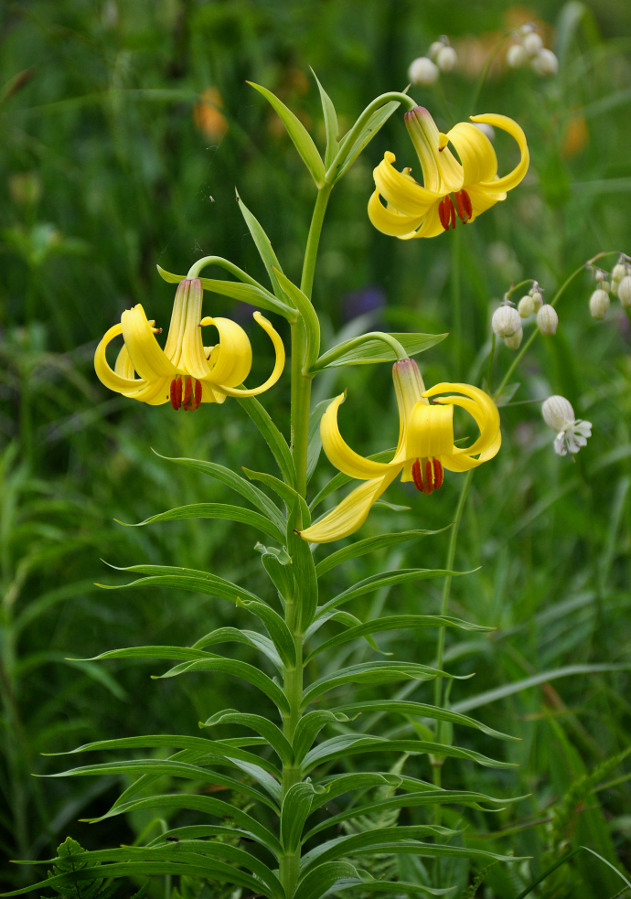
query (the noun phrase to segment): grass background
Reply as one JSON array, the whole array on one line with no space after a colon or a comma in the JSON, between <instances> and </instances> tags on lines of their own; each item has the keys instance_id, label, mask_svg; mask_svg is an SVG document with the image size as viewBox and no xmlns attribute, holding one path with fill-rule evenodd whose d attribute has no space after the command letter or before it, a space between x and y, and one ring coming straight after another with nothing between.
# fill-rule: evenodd
<instances>
[{"instance_id":1,"label":"grass background","mask_svg":"<svg viewBox=\"0 0 631 899\"><path fill-rule=\"evenodd\" d=\"M2 227L0 294L0 550L3 720L0 771L0 851L7 859L48 857L68 832L92 849L138 838L150 820L131 816L126 830L76 823L104 808L115 783L33 778L60 769L59 759L42 756L93 739L163 731L195 732L197 720L234 701L234 686L221 680L153 683L147 666L66 661L132 643L192 642L209 623L235 623L233 610L183 593L103 591L93 581L117 583L100 559L116 565L150 562L214 569L230 580L263 583L251 535L226 522L169 522L145 530L120 527L175 505L224 498L220 486L169 465L155 455L192 456L252 468L268 466L265 451L236 403L187 415L109 395L92 374L95 343L125 308L140 301L162 326L168 322L174 291L157 277L155 264L183 274L201 254L224 255L263 281L264 273L236 205L235 187L266 229L287 274L297 278L315 192L274 113L245 81L265 84L297 112L322 146L323 130L311 65L336 104L344 128L380 92L405 87L409 62L445 33L459 50L460 67L434 87L411 90L445 130L471 113L492 111L514 116L528 134L533 164L526 183L471 227L430 241L397 242L374 231L364 214L375 163L391 148L403 166L414 156L399 114L392 118L333 194L321 250L314 297L328 346L344 328L449 331L452 337L421 359L426 382L480 379L494 305L514 280L536 278L550 297L573 271L602 250L631 250L628 208L631 183L631 10L614 0L587 3L341 2L23 0L0 8L0 220ZM629 717L631 405L628 320L616 302L603 323L591 319L586 305L594 284L587 271L560 300L558 335L538 342L519 369L517 404L502 413L504 444L498 460L477 473L458 548L457 568L481 570L454 583L451 613L498 628L489 636L448 644L447 663L455 673L476 675L453 689L452 703L523 739L499 748L481 737L470 745L520 764L502 773L451 763L444 784L527 798L495 816L471 814L468 837L474 844L533 857L530 862L488 874L484 896L511 899L568 848L586 845L623 870L629 868ZM389 370L361 367L317 381L316 399L349 389L342 425L349 443L363 453L383 449L383 427L397 437ZM536 401L561 392L594 424L594 435L575 461L556 457ZM624 882L595 857L582 851L531 895L590 897L615 895ZM560 60L559 74L548 80L503 64L509 29L533 19ZM394 485L388 498L412 507L398 516L402 527L444 528L452 520L460 485L454 475L436 497L419 499ZM383 565L443 565L448 537L440 533L404 551L360 559L347 577L365 577ZM363 619L386 602L398 610L438 611L439 587L399 589L354 609ZM428 635L394 635L383 649L430 663L436 648ZM286 429L288 388L283 382L263 400L277 422ZM256 381L271 365L264 337L254 334ZM221 116L206 106L206 131L195 106L209 88L223 105ZM206 309L248 320L249 311L208 296ZM393 529L391 513L375 510L362 534ZM0 870L1 885L21 884L27 873L7 864ZM512 147L497 137L501 171L510 165ZM513 357L499 347L494 387ZM569 665L593 666L590 672L555 678ZM313 489L326 482L332 471L323 459ZM368 650L353 646L354 661Z\"/></svg>"}]
</instances>

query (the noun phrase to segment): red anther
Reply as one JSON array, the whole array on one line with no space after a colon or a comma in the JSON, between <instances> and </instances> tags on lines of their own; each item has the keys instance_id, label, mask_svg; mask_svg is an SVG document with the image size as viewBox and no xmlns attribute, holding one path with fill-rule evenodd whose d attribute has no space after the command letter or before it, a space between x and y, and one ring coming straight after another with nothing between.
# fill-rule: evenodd
<instances>
[{"instance_id":1,"label":"red anther","mask_svg":"<svg viewBox=\"0 0 631 899\"><path fill-rule=\"evenodd\" d=\"M469 195L464 189L455 193L458 215L463 223L467 223L472 215L472 204Z\"/></svg>"},{"instance_id":2,"label":"red anther","mask_svg":"<svg viewBox=\"0 0 631 899\"><path fill-rule=\"evenodd\" d=\"M184 379L184 393L182 401L182 404L185 411L190 411L190 402L192 390L192 380L190 376L186 376Z\"/></svg>"},{"instance_id":3,"label":"red anther","mask_svg":"<svg viewBox=\"0 0 631 899\"><path fill-rule=\"evenodd\" d=\"M202 385L200 381L196 381L195 384L194 396L195 402L195 409L199 408L201 403L202 393Z\"/></svg>"},{"instance_id":4,"label":"red anther","mask_svg":"<svg viewBox=\"0 0 631 899\"><path fill-rule=\"evenodd\" d=\"M412 466L412 475L414 483L416 487L419 492L424 492L424 488L422 471L420 463L420 460L416 459Z\"/></svg>"},{"instance_id":5,"label":"red anther","mask_svg":"<svg viewBox=\"0 0 631 899\"><path fill-rule=\"evenodd\" d=\"M170 401L174 410L179 410L182 404L182 378L179 376L172 380L170 387Z\"/></svg>"},{"instance_id":6,"label":"red anther","mask_svg":"<svg viewBox=\"0 0 631 899\"><path fill-rule=\"evenodd\" d=\"M438 489L442 486L443 482L443 467L438 459L434 458L432 461L433 467L433 481L434 489Z\"/></svg>"},{"instance_id":7,"label":"red anther","mask_svg":"<svg viewBox=\"0 0 631 899\"><path fill-rule=\"evenodd\" d=\"M433 491L434 487L433 471L432 460L427 459L425 463L425 483L423 492L427 495L431 495Z\"/></svg>"},{"instance_id":8,"label":"red anther","mask_svg":"<svg viewBox=\"0 0 631 899\"><path fill-rule=\"evenodd\" d=\"M455 228L456 220L456 214L453 202L450 196L446 195L439 203L439 217L442 225L445 230L449 230L451 228Z\"/></svg>"}]
</instances>

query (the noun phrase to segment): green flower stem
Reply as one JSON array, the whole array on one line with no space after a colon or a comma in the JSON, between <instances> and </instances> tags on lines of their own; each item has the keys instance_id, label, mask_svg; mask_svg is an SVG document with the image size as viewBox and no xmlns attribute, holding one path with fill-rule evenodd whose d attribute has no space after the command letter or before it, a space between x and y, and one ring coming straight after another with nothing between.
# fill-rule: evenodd
<instances>
[{"instance_id":1,"label":"green flower stem","mask_svg":"<svg viewBox=\"0 0 631 899\"><path fill-rule=\"evenodd\" d=\"M291 449L296 475L295 488L301 496L306 498L307 478L307 457L312 375L308 374L310 337L308 319L302 316L291 324ZM295 653L295 665L285 665L283 672L283 687L289 710L283 717L283 732L288 741L293 745L303 703L304 667L303 645L304 640L302 607L306 604L306 586L303 578L295 577L295 596L285 598L285 621L292 635ZM332 186L324 185L318 192L306 245L300 288L307 298L311 299L317 254L326 209ZM300 863L300 845L292 850L287 850L279 857L279 877L287 899L294 895L298 879ZM302 765L283 761L281 789L283 800L291 787L302 780ZM306 524L299 519L291 523L298 529ZM307 552L308 564L314 565L312 554Z\"/></svg>"},{"instance_id":2,"label":"green flower stem","mask_svg":"<svg viewBox=\"0 0 631 899\"><path fill-rule=\"evenodd\" d=\"M470 469L466 474L463 482L450 537L446 563L445 567L449 571L453 570L458 537L464 509L473 475L474 469ZM441 616L447 616L452 580L452 575L446 575L444 583L440 611ZM436 660L436 668L442 669L444 657L445 639L445 626L438 629L438 638ZM434 704L442 709L445 697L442 677L438 676L434 684ZM441 787L442 762L440 762L433 765L433 781L436 787ZM437 742L442 742L443 722L437 722L436 738ZM441 818L441 805L437 804L435 808L435 823L439 825Z\"/></svg>"},{"instance_id":3,"label":"green flower stem","mask_svg":"<svg viewBox=\"0 0 631 899\"><path fill-rule=\"evenodd\" d=\"M538 328L535 329L512 362L500 384L493 394L494 399L498 399L501 395L517 367L540 332ZM556 293L550 305L555 307L562 295L569 286L585 268L585 264L583 264L572 273L561 286ZM587 265L591 264L596 260L606 255L612 255L609 252L599 254L589 261Z\"/></svg>"}]
</instances>

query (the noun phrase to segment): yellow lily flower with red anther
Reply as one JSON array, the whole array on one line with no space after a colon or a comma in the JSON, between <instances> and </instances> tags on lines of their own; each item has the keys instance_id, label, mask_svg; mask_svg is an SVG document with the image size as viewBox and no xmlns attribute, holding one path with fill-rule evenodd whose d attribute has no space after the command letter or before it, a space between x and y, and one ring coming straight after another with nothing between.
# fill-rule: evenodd
<instances>
[{"instance_id":1,"label":"yellow lily flower with red anther","mask_svg":"<svg viewBox=\"0 0 631 899\"><path fill-rule=\"evenodd\" d=\"M518 185L526 174L529 164L529 153L526 138L520 126L510 118L495 113L471 116L471 122L490 125L508 132L517 142L520 152L520 159L516 167L507 175L498 178L498 164L494 148L486 135L472 123L459 122L446 134L441 133L427 109L418 106L405 114L405 122L420 161L423 177L423 186L410 175L410 167L400 171L394 168L395 155L387 150L383 160L374 170L376 188L368 204L369 217L374 226L383 233L403 239L435 236L455 227L458 219L464 224L472 222L477 216L507 196L507 192ZM455 149L460 161L452 154L449 144Z\"/></svg>"},{"instance_id":2,"label":"yellow lily flower with red anther","mask_svg":"<svg viewBox=\"0 0 631 899\"><path fill-rule=\"evenodd\" d=\"M417 363L412 359L402 359L393 365L393 377L400 419L399 439L393 459L386 463L374 461L356 454L341 437L337 421L338 410L346 395L341 393L329 406L321 420L322 447L332 464L345 474L367 482L354 490L335 508L312 526L300 532L301 537L309 542L325 543L348 536L364 523L372 506L400 473L402 481L412 481L418 490L427 496L443 485L443 470L463 472L478 466L496 456L501 444L499 412L491 397L479 388L464 383L439 383L426 391ZM457 447L454 442L453 412L456 405L471 414L480 434L468 447Z\"/></svg>"},{"instance_id":3,"label":"yellow lily flower with red anther","mask_svg":"<svg viewBox=\"0 0 631 899\"><path fill-rule=\"evenodd\" d=\"M225 317L201 317L203 290L200 279L184 279L178 285L169 329L164 348L160 346L154 334L162 332L146 316L143 306L139 304L122 313L121 322L108 330L96 349L94 362L96 374L106 387L127 397L153 405L158 405L170 401L174 409L195 410L203 403L224 403L226 396L245 397L260 394L275 384L282 372L285 361L285 352L282 340L269 321L258 310L253 317L271 339L275 352L275 365L269 378L258 387L249 389L239 387L248 375L252 364L252 349L248 336L241 326ZM106 348L117 336L122 336L124 342L112 370L106 358ZM219 335L215 346L203 346L202 328L212 325Z\"/></svg>"}]
</instances>

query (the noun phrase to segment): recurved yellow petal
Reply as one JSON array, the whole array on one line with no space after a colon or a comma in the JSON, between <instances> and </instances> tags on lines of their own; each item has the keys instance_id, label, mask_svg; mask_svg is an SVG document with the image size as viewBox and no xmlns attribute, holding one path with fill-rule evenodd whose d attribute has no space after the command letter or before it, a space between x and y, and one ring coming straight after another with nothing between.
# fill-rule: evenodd
<instances>
[{"instance_id":1,"label":"recurved yellow petal","mask_svg":"<svg viewBox=\"0 0 631 899\"><path fill-rule=\"evenodd\" d=\"M350 448L341 435L338 425L337 418L338 409L345 399L345 392L333 400L322 417L320 429L323 448L331 463L341 471L354 478L365 480L387 475L391 470L392 463L381 463L370 460L358 454Z\"/></svg>"},{"instance_id":2,"label":"recurved yellow petal","mask_svg":"<svg viewBox=\"0 0 631 899\"><path fill-rule=\"evenodd\" d=\"M383 477L370 480L356 488L335 508L312 526L300 532L300 536L309 542L318 543L326 543L348 536L360 527L366 519L372 506L387 488L399 471L396 468Z\"/></svg>"}]
</instances>

